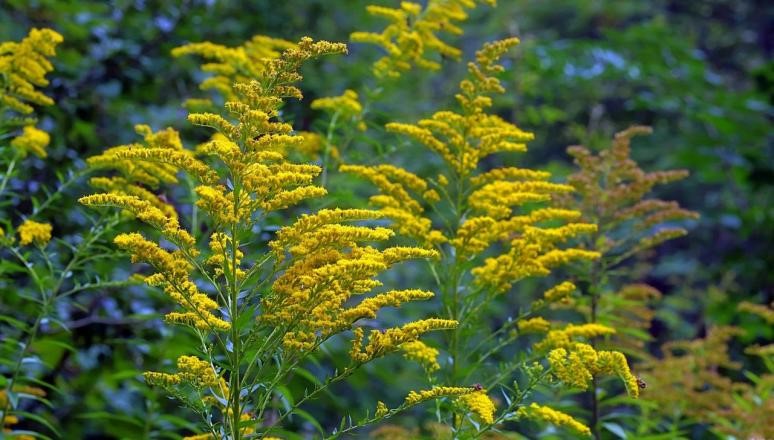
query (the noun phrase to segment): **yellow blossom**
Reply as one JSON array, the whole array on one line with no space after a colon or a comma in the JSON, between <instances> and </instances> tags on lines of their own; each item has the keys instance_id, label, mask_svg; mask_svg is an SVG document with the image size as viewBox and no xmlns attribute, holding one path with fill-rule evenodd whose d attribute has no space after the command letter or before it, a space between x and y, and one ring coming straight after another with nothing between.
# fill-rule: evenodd
<instances>
[{"instance_id":1,"label":"yellow blossom","mask_svg":"<svg viewBox=\"0 0 774 440\"><path fill-rule=\"evenodd\" d=\"M381 17L390 22L381 33L363 32L355 32L351 36L351 41L379 45L388 53L373 65L374 74L379 77L398 77L401 73L410 69L415 65L421 68L437 71L440 67L439 62L428 56L434 53L455 59L460 56L461 50L441 40L437 34L440 30L457 36L463 32L456 23L467 20L467 10L474 8L479 1L475 0L430 0L424 7L418 3L405 1L397 8L371 5L366 8L370 15ZM494 6L496 0L480 0L480 2Z\"/></svg>"},{"instance_id":2,"label":"yellow blossom","mask_svg":"<svg viewBox=\"0 0 774 440\"><path fill-rule=\"evenodd\" d=\"M534 318L519 320L517 323L518 330L523 333L544 333L548 331L551 326L550 322L541 317L534 317Z\"/></svg>"},{"instance_id":3,"label":"yellow blossom","mask_svg":"<svg viewBox=\"0 0 774 440\"><path fill-rule=\"evenodd\" d=\"M534 403L529 406L522 407L516 412L520 416L546 422L565 428L577 434L585 436L591 436L591 432L590 428L569 415L560 411Z\"/></svg>"},{"instance_id":4,"label":"yellow blossom","mask_svg":"<svg viewBox=\"0 0 774 440\"><path fill-rule=\"evenodd\" d=\"M55 56L56 46L63 41L63 37L58 33L50 29L41 29L33 28L24 39L19 42L5 42L0 45L0 77L5 78L0 89L0 110L8 108L22 114L29 114L33 112L33 107L29 104L40 105L52 105L54 101L36 88L48 86L49 81L44 77L54 69L48 58ZM44 158L39 152L32 151Z\"/></svg>"},{"instance_id":5,"label":"yellow blossom","mask_svg":"<svg viewBox=\"0 0 774 440\"><path fill-rule=\"evenodd\" d=\"M439 370L440 366L437 359L439 352L437 349L433 348L418 340L405 343L400 346L405 358L418 362L428 372L433 372Z\"/></svg>"},{"instance_id":6,"label":"yellow blossom","mask_svg":"<svg viewBox=\"0 0 774 440\"><path fill-rule=\"evenodd\" d=\"M41 223L30 220L26 220L16 229L19 236L19 241L21 245L26 245L33 243L38 246L45 246L51 239L52 226L47 223Z\"/></svg>"},{"instance_id":7,"label":"yellow blossom","mask_svg":"<svg viewBox=\"0 0 774 440\"><path fill-rule=\"evenodd\" d=\"M476 388L472 387L455 387L437 386L428 390L416 391L411 391L405 399L405 405L415 405L425 401L442 397L456 396L460 396L476 392Z\"/></svg>"},{"instance_id":8,"label":"yellow blossom","mask_svg":"<svg viewBox=\"0 0 774 440\"><path fill-rule=\"evenodd\" d=\"M12 139L10 145L22 154L23 156L30 152L41 158L45 158L48 155L45 149L48 145L50 141L50 137L48 133L33 126L29 125L24 127L22 134Z\"/></svg>"},{"instance_id":9,"label":"yellow blossom","mask_svg":"<svg viewBox=\"0 0 774 440\"><path fill-rule=\"evenodd\" d=\"M486 389L477 389L476 391L463 395L457 401L467 408L482 421L487 424L491 424L494 423L495 404L487 394Z\"/></svg>"}]
</instances>

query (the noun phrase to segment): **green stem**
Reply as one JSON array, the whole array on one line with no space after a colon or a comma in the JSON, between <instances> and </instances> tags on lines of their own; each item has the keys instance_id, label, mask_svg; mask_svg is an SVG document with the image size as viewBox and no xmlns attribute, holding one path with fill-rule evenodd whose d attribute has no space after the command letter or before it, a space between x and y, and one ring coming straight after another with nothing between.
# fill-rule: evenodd
<instances>
[{"instance_id":1,"label":"green stem","mask_svg":"<svg viewBox=\"0 0 774 440\"><path fill-rule=\"evenodd\" d=\"M19 153L17 151L13 157L6 170L0 183L0 196L3 193L13 171L16 163L19 157Z\"/></svg>"}]
</instances>

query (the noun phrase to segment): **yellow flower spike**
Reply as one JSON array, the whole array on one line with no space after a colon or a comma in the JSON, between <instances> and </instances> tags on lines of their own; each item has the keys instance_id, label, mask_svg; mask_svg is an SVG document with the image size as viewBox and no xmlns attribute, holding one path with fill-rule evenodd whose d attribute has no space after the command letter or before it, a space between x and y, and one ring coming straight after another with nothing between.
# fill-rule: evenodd
<instances>
[{"instance_id":1,"label":"yellow flower spike","mask_svg":"<svg viewBox=\"0 0 774 440\"><path fill-rule=\"evenodd\" d=\"M438 350L429 346L419 340L405 343L400 346L400 348L404 353L404 358L417 362L429 373L439 370L440 366L437 359L439 354Z\"/></svg>"},{"instance_id":2,"label":"yellow flower spike","mask_svg":"<svg viewBox=\"0 0 774 440\"><path fill-rule=\"evenodd\" d=\"M616 375L623 381L629 395L636 398L639 394L639 388L637 378L632 374L625 357L622 353L615 351L597 351L588 344L575 342L551 351L548 356L548 360L551 367L552 375L559 380L571 386L584 390L588 388L593 378L604 375Z\"/></svg>"},{"instance_id":3,"label":"yellow flower spike","mask_svg":"<svg viewBox=\"0 0 774 440\"><path fill-rule=\"evenodd\" d=\"M377 295L363 300L358 305L344 311L344 319L351 322L364 317L375 318L378 310L388 306L397 307L406 302L418 300L424 300L432 298L435 295L431 292L415 289L408 290L395 290Z\"/></svg>"},{"instance_id":4,"label":"yellow flower spike","mask_svg":"<svg viewBox=\"0 0 774 440\"><path fill-rule=\"evenodd\" d=\"M560 411L544 406L533 403L527 407L522 407L516 412L519 416L550 423L567 429L577 434L584 436L591 436L591 432L590 428L569 415Z\"/></svg>"},{"instance_id":5,"label":"yellow flower spike","mask_svg":"<svg viewBox=\"0 0 774 440\"><path fill-rule=\"evenodd\" d=\"M460 396L473 393L477 391L477 389L473 387L456 387L436 386L428 390L416 391L410 391L404 401L406 405L413 406L428 400L446 397Z\"/></svg>"},{"instance_id":6,"label":"yellow flower spike","mask_svg":"<svg viewBox=\"0 0 774 440\"><path fill-rule=\"evenodd\" d=\"M218 181L218 176L215 171L202 162L194 158L192 154L186 150L176 150L168 148L135 148L129 147L114 151L112 155L115 159L122 160L138 160L162 163L167 164L183 169L196 177L203 183L212 183Z\"/></svg>"},{"instance_id":7,"label":"yellow flower spike","mask_svg":"<svg viewBox=\"0 0 774 440\"><path fill-rule=\"evenodd\" d=\"M30 220L25 220L17 229L17 233L19 236L19 243L24 246L33 243L38 246L45 246L51 239L52 226L47 223L41 223Z\"/></svg>"},{"instance_id":8,"label":"yellow flower spike","mask_svg":"<svg viewBox=\"0 0 774 440\"><path fill-rule=\"evenodd\" d=\"M50 142L50 137L48 133L33 126L24 126L22 134L12 139L10 145L24 156L30 152L41 158L45 158L47 155L46 148Z\"/></svg>"},{"instance_id":9,"label":"yellow flower spike","mask_svg":"<svg viewBox=\"0 0 774 440\"><path fill-rule=\"evenodd\" d=\"M540 351L556 348L568 348L572 343L572 341L578 338L591 339L596 337L615 334L615 329L601 324L591 323L578 325L568 324L564 329L551 330L544 340L535 345L535 350Z\"/></svg>"},{"instance_id":10,"label":"yellow flower spike","mask_svg":"<svg viewBox=\"0 0 774 440\"><path fill-rule=\"evenodd\" d=\"M486 424L490 424L494 423L495 404L487 394L486 389L478 389L471 393L460 396L458 402L464 406Z\"/></svg>"},{"instance_id":11,"label":"yellow flower spike","mask_svg":"<svg viewBox=\"0 0 774 440\"><path fill-rule=\"evenodd\" d=\"M401 2L399 9L373 5L366 7L368 14L386 19L389 23L381 33L365 32L356 32L350 35L351 41L379 45L388 53L374 64L373 71L377 77L397 77L414 66L430 70L440 69L440 63L430 57L432 53L451 58L459 58L460 50L442 41L437 35L440 30L457 36L463 32L455 23L467 20L467 10L474 8L478 2L474 0L429 0L424 8L416 2ZM483 0L479 2L494 6L493 0Z\"/></svg>"},{"instance_id":12,"label":"yellow flower spike","mask_svg":"<svg viewBox=\"0 0 774 440\"><path fill-rule=\"evenodd\" d=\"M383 417L389 413L389 409L384 402L378 400L376 409L374 415L375 417L379 418Z\"/></svg>"},{"instance_id":13,"label":"yellow flower spike","mask_svg":"<svg viewBox=\"0 0 774 440\"><path fill-rule=\"evenodd\" d=\"M353 90L348 89L341 96L319 98L311 102L310 107L313 109L323 110L332 113L339 113L346 118L354 118L359 117L363 110L357 93Z\"/></svg>"},{"instance_id":14,"label":"yellow flower spike","mask_svg":"<svg viewBox=\"0 0 774 440\"><path fill-rule=\"evenodd\" d=\"M325 225L347 221L357 221L377 219L384 216L377 211L360 209L336 209L324 209L312 214L303 214L294 224L282 228L277 232L276 237L270 244L272 249L278 252L284 247L301 241L305 235Z\"/></svg>"},{"instance_id":15,"label":"yellow flower spike","mask_svg":"<svg viewBox=\"0 0 774 440\"><path fill-rule=\"evenodd\" d=\"M368 341L365 346L360 345L363 338L362 329L358 328L355 329L355 337L350 355L355 361L363 363L368 362L398 349L401 344L417 340L421 335L430 331L453 329L457 327L458 322L454 320L431 318L413 322L406 324L399 328L394 328L388 329L383 332L374 330L370 333Z\"/></svg>"},{"instance_id":16,"label":"yellow flower spike","mask_svg":"<svg viewBox=\"0 0 774 440\"><path fill-rule=\"evenodd\" d=\"M44 87L48 85L48 80L44 77L54 69L48 58L53 57L56 53L56 47L63 41L63 37L58 33L50 29L41 29L33 28L24 39L19 42L7 42L0 44L0 76L6 79L4 87L0 88L0 108L5 107L22 114L30 114L35 109L29 104L49 106L54 103L52 99L37 90L38 87Z\"/></svg>"},{"instance_id":17,"label":"yellow flower spike","mask_svg":"<svg viewBox=\"0 0 774 440\"><path fill-rule=\"evenodd\" d=\"M568 298L571 293L577 289L573 283L565 281L560 284L553 287L544 292L543 297L547 302L558 302Z\"/></svg>"},{"instance_id":18,"label":"yellow flower spike","mask_svg":"<svg viewBox=\"0 0 774 440\"><path fill-rule=\"evenodd\" d=\"M545 318L539 317L534 317L534 318L519 320L517 323L517 327L520 332L525 333L544 333L551 329L551 324Z\"/></svg>"},{"instance_id":19,"label":"yellow flower spike","mask_svg":"<svg viewBox=\"0 0 774 440\"><path fill-rule=\"evenodd\" d=\"M126 179L121 177L94 177L89 180L90 187L113 193L129 196L133 196L148 202L155 207L159 209L169 218L177 219L178 215L174 207L152 192L142 186L131 183Z\"/></svg>"}]
</instances>

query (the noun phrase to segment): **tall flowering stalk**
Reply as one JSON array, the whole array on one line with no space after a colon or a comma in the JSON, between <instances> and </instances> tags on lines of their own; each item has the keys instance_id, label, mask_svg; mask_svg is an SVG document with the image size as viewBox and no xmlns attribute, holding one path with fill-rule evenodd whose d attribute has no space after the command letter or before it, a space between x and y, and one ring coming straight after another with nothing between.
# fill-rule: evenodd
<instances>
[{"instance_id":1,"label":"tall flowering stalk","mask_svg":"<svg viewBox=\"0 0 774 440\"><path fill-rule=\"evenodd\" d=\"M493 95L505 92L497 76L504 69L497 61L519 40L513 38L486 44L476 55L476 62L468 63L468 77L461 82L457 99L460 111L440 111L416 124L388 123L386 130L409 137L440 157L444 164L444 171L436 177L427 179L393 165L343 165L339 170L358 175L374 184L381 192L370 199L392 221L393 230L441 253L441 259L430 261L446 317L461 323L449 336L449 362L430 378L440 377L449 384L481 383L477 395L457 399L446 405L440 421L448 426L455 438L477 437L503 422L529 416L542 420L558 421L539 407L522 407L533 389L553 377L574 378L577 384L588 375L614 374L630 381L631 375L622 354L615 352L595 352L589 345L584 362L564 369L546 370L536 362L550 349L573 346L605 329L594 328L562 329L549 333L544 342L534 347L535 356L520 360L502 359L503 350L525 334L549 332L553 325L537 314L545 306L567 298L576 288L567 281L547 291L543 298L486 336L480 336L489 307L498 296L508 293L516 283L528 277L546 277L556 268L570 263L592 261L600 257L598 252L564 246L566 242L597 231L596 224L580 221L581 211L554 207L556 195L571 193L574 187L549 182L550 173L515 167L482 169L482 160L494 154L524 152L533 135L496 115L488 113ZM507 406L498 412L487 391L502 386L508 397ZM524 388L510 384L519 370L529 378ZM507 366L489 375L493 361L499 357ZM417 348L406 347L409 357Z\"/></svg>"},{"instance_id":2,"label":"tall flowering stalk","mask_svg":"<svg viewBox=\"0 0 774 440\"><path fill-rule=\"evenodd\" d=\"M595 154L585 147L575 146L567 148L579 170L568 177L568 183L576 190L560 198L562 206L580 211L584 220L598 224L598 230L580 239L579 243L585 249L599 253L600 257L591 263L591 267L577 275L582 284L583 295L577 305L589 325L604 325L620 330L621 335L614 336L612 342L617 347L626 347L628 352L635 356L648 357L641 349L642 339L625 335L632 329L643 329L649 325L652 313L647 306L660 297L659 291L648 285L624 278L632 274L621 269L622 265L633 257L668 240L683 236L688 233L678 222L699 218L697 213L681 208L678 203L647 197L654 187L683 179L689 174L686 170L646 172L631 158L631 139L635 136L651 133L648 127L636 126L616 134L610 147ZM591 426L597 438L600 413L597 379L593 378L591 389ZM593 344L603 344L598 338Z\"/></svg>"},{"instance_id":3,"label":"tall flowering stalk","mask_svg":"<svg viewBox=\"0 0 774 440\"><path fill-rule=\"evenodd\" d=\"M416 289L375 292L382 285L375 277L397 263L413 258L436 258L436 251L411 247L388 247L380 251L367 243L385 241L394 234L388 228L363 226L359 223L384 217L382 212L356 209L326 209L301 216L271 236L268 228L281 211L297 206L307 199L326 195L326 191L312 182L321 169L315 165L292 163L287 156L305 141L289 124L278 120L279 109L286 98L301 98L301 92L294 84L302 78L298 71L303 62L324 55L346 52L345 45L305 38L276 58L266 59L255 80L235 85L224 114L191 113L189 122L216 130L211 140L198 146L195 152L183 148L176 133L171 129L153 134L147 126L137 129L145 138L144 144L119 146L89 160L91 167L114 170L117 175L92 182L107 191L80 199L87 206L113 206L130 213L157 230L160 239L154 241L138 233L119 234L115 239L116 245L131 254L133 261L147 263L156 271L145 279L148 284L161 287L177 306L164 317L168 323L184 326L197 335L201 346L176 360L176 372L145 372L145 380L166 389L201 416L206 433L191 438L252 438L283 430L284 422L304 403L334 383L343 380L364 364L398 350L402 344L415 343L426 331L455 329L457 321L431 318L381 330L366 332L355 323L364 318L375 318L379 309L433 297L431 292ZM327 377L285 410L275 408L275 399L291 373L327 340L351 329L354 335L349 365ZM205 216L204 226L193 221L192 229L203 227L208 238L197 239L182 224L174 209L149 190L156 186L175 183L181 171L197 180L195 205ZM400 408L381 410L361 424L373 423L413 405L408 402Z\"/></svg>"}]
</instances>

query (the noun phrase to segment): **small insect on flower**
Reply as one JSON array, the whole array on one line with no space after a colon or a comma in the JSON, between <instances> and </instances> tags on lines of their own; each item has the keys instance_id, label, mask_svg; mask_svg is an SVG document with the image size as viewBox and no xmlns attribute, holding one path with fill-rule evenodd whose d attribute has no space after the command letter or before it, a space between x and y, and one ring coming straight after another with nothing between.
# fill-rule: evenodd
<instances>
[{"instance_id":1,"label":"small insect on flower","mask_svg":"<svg viewBox=\"0 0 774 440\"><path fill-rule=\"evenodd\" d=\"M641 377L637 376L636 377L637 385L640 390L643 390L647 388L647 384Z\"/></svg>"}]
</instances>

